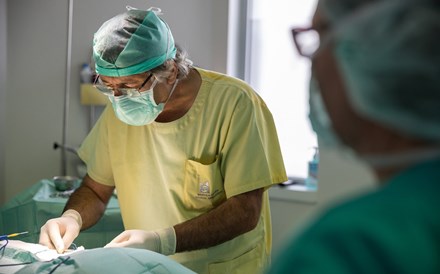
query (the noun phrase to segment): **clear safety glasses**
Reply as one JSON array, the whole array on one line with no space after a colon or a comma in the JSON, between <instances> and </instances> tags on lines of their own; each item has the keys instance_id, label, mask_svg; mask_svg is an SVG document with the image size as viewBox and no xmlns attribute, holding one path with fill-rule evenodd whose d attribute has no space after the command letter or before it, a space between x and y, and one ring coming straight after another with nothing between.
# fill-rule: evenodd
<instances>
[{"instance_id":1,"label":"clear safety glasses","mask_svg":"<svg viewBox=\"0 0 440 274\"><path fill-rule=\"evenodd\" d=\"M99 75L97 75L93 84L95 88L96 88L105 95L108 96L114 96L116 90L121 96L134 97L141 95L140 94L141 90L145 85L151 78L153 75L151 72L149 75L141 85L139 88L120 88L114 89L109 87L102 82Z\"/></svg>"}]
</instances>

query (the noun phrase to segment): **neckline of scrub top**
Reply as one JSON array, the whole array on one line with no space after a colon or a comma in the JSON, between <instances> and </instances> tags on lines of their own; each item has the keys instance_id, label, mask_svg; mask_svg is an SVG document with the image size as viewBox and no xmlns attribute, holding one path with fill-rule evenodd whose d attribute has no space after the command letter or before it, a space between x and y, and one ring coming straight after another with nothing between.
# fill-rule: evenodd
<instances>
[{"instance_id":1,"label":"neckline of scrub top","mask_svg":"<svg viewBox=\"0 0 440 274\"><path fill-rule=\"evenodd\" d=\"M192 106L190 108L183 116L173 121L169 122L159 123L161 122L154 122L149 125L157 130L162 131L168 131L179 130L183 128L187 125L193 120L197 118L197 116L204 104L207 94L207 84L210 83L206 81L205 70L195 67L194 67L197 71L201 77L201 84L198 92Z\"/></svg>"}]
</instances>

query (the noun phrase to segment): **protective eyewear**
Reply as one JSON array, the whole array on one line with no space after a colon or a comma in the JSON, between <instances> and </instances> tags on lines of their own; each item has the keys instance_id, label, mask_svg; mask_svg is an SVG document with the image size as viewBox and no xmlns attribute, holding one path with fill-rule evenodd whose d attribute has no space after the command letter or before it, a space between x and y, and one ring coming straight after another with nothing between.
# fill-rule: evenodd
<instances>
[{"instance_id":1,"label":"protective eyewear","mask_svg":"<svg viewBox=\"0 0 440 274\"><path fill-rule=\"evenodd\" d=\"M100 75L97 75L93 84L95 88L96 88L105 95L108 96L114 96L115 92L116 91L122 95L120 96L134 97L139 96L141 92L141 89L144 88L145 84L150 80L153 75L151 72L149 75L144 81L139 88L117 88L116 90L105 85L100 78Z\"/></svg>"}]
</instances>

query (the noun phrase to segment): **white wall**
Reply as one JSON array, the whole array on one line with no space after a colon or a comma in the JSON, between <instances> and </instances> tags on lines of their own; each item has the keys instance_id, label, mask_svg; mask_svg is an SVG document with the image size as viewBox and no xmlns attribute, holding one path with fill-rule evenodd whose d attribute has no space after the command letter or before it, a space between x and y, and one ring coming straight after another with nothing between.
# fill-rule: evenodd
<instances>
[{"instance_id":1,"label":"white wall","mask_svg":"<svg viewBox=\"0 0 440 274\"><path fill-rule=\"evenodd\" d=\"M42 178L50 178L61 173L61 150L53 150L52 146L55 141L61 144L62 138L64 95L66 79L67 28L68 20L68 0L41 0L37 1L17 0L8 0L6 9L0 6L0 10L6 10L7 23L7 59L8 87L7 92L0 90L0 111L4 112L5 121L0 120L0 152L0 169L4 162L5 169L1 173L0 205ZM121 1L115 0L73 0L73 23L70 108L66 143L74 147L78 147L88 131L89 109L79 104L79 71L81 63L90 61L92 35L105 20L124 11L126 5L145 9L151 6L160 7L164 13L163 18L169 23L177 43L186 48L195 64L208 69L226 72L227 27L228 1L200 0L173 1L169 0L154 1L136 0ZM78 161L74 155L68 153L68 174L75 175L75 166ZM2 40L0 27L0 49ZM0 14L0 20L5 17ZM7 106L6 111L2 104Z\"/></svg>"},{"instance_id":2,"label":"white wall","mask_svg":"<svg viewBox=\"0 0 440 274\"><path fill-rule=\"evenodd\" d=\"M334 149L330 149L322 146L320 149L319 183L318 200L322 206L327 206L333 204L350 197L373 189L377 187L375 178L369 168L355 157Z\"/></svg>"},{"instance_id":3,"label":"white wall","mask_svg":"<svg viewBox=\"0 0 440 274\"><path fill-rule=\"evenodd\" d=\"M320 147L320 159L318 177L318 190L316 193L316 203L306 203L301 200L301 193L295 193L294 197L289 200L280 200L271 195L271 209L273 228L273 254L277 254L281 250L288 239L297 235L301 230L305 226L317 216L328 208L363 192L371 190L376 187L375 180L371 171L363 164L356 159L331 148Z\"/></svg>"},{"instance_id":4,"label":"white wall","mask_svg":"<svg viewBox=\"0 0 440 274\"><path fill-rule=\"evenodd\" d=\"M4 200L5 194L5 171L4 167L5 163L4 152L4 147L5 145L3 141L5 138L6 127L5 126L6 105L5 100L6 96L5 96L7 88L6 87L6 77L7 79L6 70L7 47L6 36L6 0L0 0L0 206Z\"/></svg>"}]
</instances>

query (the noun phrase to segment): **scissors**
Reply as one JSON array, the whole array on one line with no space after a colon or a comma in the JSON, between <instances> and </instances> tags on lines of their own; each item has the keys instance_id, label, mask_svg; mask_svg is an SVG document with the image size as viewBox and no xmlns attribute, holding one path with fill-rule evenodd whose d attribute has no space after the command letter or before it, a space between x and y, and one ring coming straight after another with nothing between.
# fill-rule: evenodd
<instances>
[{"instance_id":1,"label":"scissors","mask_svg":"<svg viewBox=\"0 0 440 274\"><path fill-rule=\"evenodd\" d=\"M0 236L0 241L7 240L10 238L25 234L26 234L29 232L27 231L23 232L15 233L3 235Z\"/></svg>"}]
</instances>

